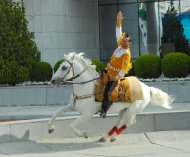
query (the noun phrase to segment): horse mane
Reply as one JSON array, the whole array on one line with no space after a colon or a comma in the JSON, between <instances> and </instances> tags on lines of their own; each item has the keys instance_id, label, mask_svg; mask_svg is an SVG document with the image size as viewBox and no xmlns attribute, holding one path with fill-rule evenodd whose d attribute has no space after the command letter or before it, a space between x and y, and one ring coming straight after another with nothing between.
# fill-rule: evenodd
<instances>
[{"instance_id":1,"label":"horse mane","mask_svg":"<svg viewBox=\"0 0 190 157\"><path fill-rule=\"evenodd\" d=\"M84 57L85 53L83 52L78 53L74 52L71 52L68 54L67 55L70 59L73 58L78 61L83 65L85 66L83 67L89 66L90 69L93 70L93 73L94 71L97 76L98 74L98 72L96 70L96 66L92 64L92 61L88 58L86 58Z\"/></svg>"}]
</instances>

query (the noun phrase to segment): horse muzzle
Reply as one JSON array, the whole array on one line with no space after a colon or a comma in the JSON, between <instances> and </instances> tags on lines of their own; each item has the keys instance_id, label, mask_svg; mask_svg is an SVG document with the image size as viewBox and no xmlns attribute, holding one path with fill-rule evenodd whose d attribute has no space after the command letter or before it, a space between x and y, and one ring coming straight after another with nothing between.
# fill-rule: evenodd
<instances>
[{"instance_id":1,"label":"horse muzzle","mask_svg":"<svg viewBox=\"0 0 190 157\"><path fill-rule=\"evenodd\" d=\"M58 86L61 84L61 80L57 79L53 79L49 82L51 82L51 86L55 86L53 87Z\"/></svg>"}]
</instances>

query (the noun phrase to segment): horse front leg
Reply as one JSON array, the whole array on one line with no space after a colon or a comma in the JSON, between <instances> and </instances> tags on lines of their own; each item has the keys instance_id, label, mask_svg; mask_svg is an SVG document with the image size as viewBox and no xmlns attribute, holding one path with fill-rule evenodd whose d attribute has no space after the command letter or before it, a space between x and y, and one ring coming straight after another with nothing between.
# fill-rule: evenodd
<instances>
[{"instance_id":1,"label":"horse front leg","mask_svg":"<svg viewBox=\"0 0 190 157\"><path fill-rule=\"evenodd\" d=\"M89 120L93 117L93 112L92 114L88 113L89 114L83 114L80 116L70 124L71 129L73 130L75 134L76 134L80 137L88 138L88 136L86 132L82 131L79 130L78 127L83 125L83 124Z\"/></svg>"},{"instance_id":2,"label":"horse front leg","mask_svg":"<svg viewBox=\"0 0 190 157\"><path fill-rule=\"evenodd\" d=\"M60 116L62 114L60 113L71 111L73 111L75 109L69 104L65 106L55 111L55 112L51 118L48 123L48 131L50 135L53 131L54 133L55 127L53 124L54 120L55 122L56 117Z\"/></svg>"}]
</instances>

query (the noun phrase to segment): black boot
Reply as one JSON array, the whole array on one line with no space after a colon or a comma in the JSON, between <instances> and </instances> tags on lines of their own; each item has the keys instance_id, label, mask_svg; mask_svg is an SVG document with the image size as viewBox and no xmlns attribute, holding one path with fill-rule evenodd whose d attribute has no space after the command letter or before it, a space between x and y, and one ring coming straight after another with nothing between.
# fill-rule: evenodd
<instances>
[{"instance_id":1,"label":"black boot","mask_svg":"<svg viewBox=\"0 0 190 157\"><path fill-rule=\"evenodd\" d=\"M104 99L102 103L102 108L100 113L100 117L101 115L104 119L106 117L106 113L112 104L113 103L110 98L112 91L116 85L117 81L112 80L114 81L109 81L104 92Z\"/></svg>"}]
</instances>

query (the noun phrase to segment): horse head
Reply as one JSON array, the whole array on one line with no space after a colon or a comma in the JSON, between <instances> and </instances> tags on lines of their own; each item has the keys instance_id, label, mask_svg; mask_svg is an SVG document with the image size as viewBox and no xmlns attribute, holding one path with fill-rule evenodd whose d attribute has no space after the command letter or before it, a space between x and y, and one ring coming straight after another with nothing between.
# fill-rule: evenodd
<instances>
[{"instance_id":1,"label":"horse head","mask_svg":"<svg viewBox=\"0 0 190 157\"><path fill-rule=\"evenodd\" d=\"M67 55L65 53L63 58L64 60L62 64L60 64L60 65L56 72L53 75L51 80L51 84L55 86L60 84L61 82L69 79L72 78L73 74L73 70L74 58L74 52L72 55L71 53Z\"/></svg>"},{"instance_id":2,"label":"horse head","mask_svg":"<svg viewBox=\"0 0 190 157\"><path fill-rule=\"evenodd\" d=\"M51 84L55 86L58 85L63 81L63 82L72 81L80 78L83 73L85 73L86 74L88 70L89 76L85 77L85 79L90 79L91 77L95 78L93 77L97 76L97 73L95 69L95 66L92 65L90 60L86 58L83 57L84 53L79 53L79 54L72 52L73 53L65 54L64 55L64 61L60 66L57 71L56 71L52 77L51 82ZM84 82L84 78L82 79ZM84 77L84 75L82 76Z\"/></svg>"}]
</instances>

